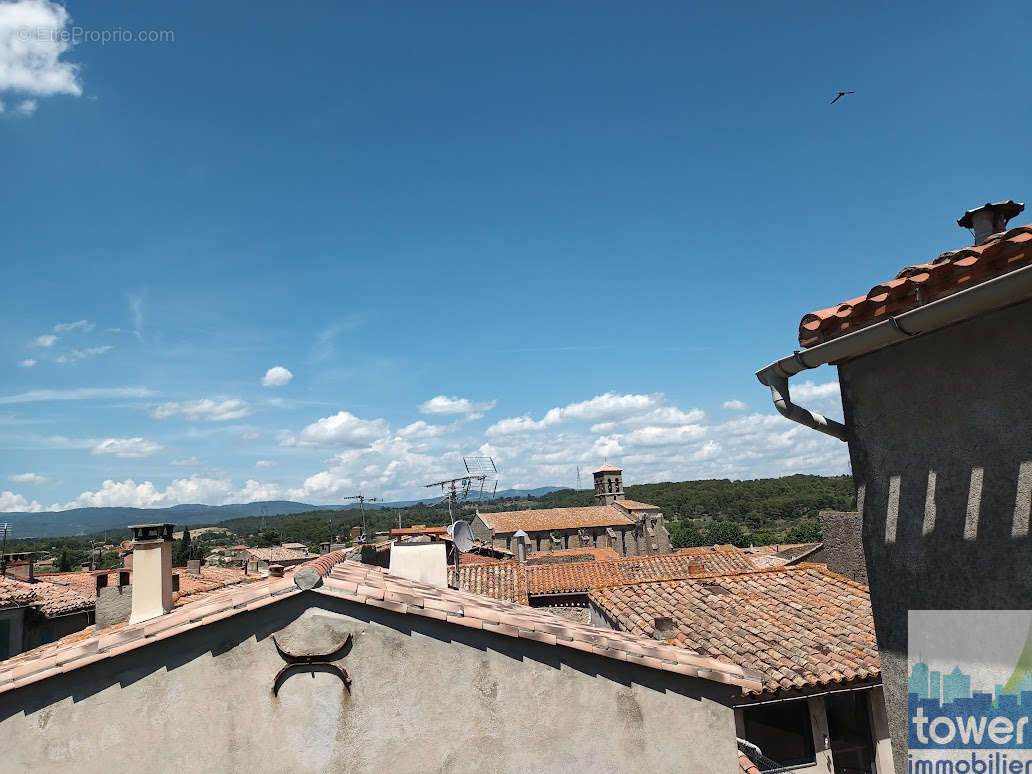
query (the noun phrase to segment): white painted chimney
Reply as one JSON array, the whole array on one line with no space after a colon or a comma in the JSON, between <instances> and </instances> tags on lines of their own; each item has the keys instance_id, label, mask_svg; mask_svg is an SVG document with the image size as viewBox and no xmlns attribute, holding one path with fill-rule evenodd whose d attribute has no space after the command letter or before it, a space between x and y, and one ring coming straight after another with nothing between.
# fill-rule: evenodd
<instances>
[{"instance_id":1,"label":"white painted chimney","mask_svg":"<svg viewBox=\"0 0 1032 774\"><path fill-rule=\"evenodd\" d=\"M980 207L966 212L957 222L960 226L974 231L975 247L984 244L991 235L1005 231L1009 220L1016 216L1024 210L1024 204L1009 200L1004 202L987 203Z\"/></svg>"},{"instance_id":2,"label":"white painted chimney","mask_svg":"<svg viewBox=\"0 0 1032 774\"><path fill-rule=\"evenodd\" d=\"M517 557L520 562L526 562L527 546L529 539L528 534L521 529L514 534L514 538L516 542L517 553Z\"/></svg>"},{"instance_id":3,"label":"white painted chimney","mask_svg":"<svg viewBox=\"0 0 1032 774\"><path fill-rule=\"evenodd\" d=\"M172 546L174 525L169 524L130 525L133 535L132 608L129 623L132 624L158 617L170 611L173 607Z\"/></svg>"}]
</instances>

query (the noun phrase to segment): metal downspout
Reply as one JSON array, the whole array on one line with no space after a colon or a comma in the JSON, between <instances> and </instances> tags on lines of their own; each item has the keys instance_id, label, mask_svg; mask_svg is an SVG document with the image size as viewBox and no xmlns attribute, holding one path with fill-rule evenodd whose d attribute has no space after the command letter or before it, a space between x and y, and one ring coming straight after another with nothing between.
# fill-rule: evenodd
<instances>
[{"instance_id":1,"label":"metal downspout","mask_svg":"<svg viewBox=\"0 0 1032 774\"><path fill-rule=\"evenodd\" d=\"M790 377L808 369L857 357L917 335L930 332L983 313L1015 304L1032 298L1032 264L1010 272L870 326L773 362L756 373L758 380L771 389L773 403L780 414L793 421L845 441L849 435L845 425L791 403L788 382Z\"/></svg>"}]
</instances>

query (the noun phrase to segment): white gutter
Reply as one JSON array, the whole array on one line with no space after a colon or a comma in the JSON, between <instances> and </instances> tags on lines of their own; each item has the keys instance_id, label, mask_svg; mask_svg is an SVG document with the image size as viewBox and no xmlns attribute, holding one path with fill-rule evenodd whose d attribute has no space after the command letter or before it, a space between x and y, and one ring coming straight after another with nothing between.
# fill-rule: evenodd
<instances>
[{"instance_id":1,"label":"white gutter","mask_svg":"<svg viewBox=\"0 0 1032 774\"><path fill-rule=\"evenodd\" d=\"M770 388L775 408L787 418L842 440L847 440L849 431L844 425L792 403L788 383L790 377L807 369L851 359L902 341L913 336L930 332L978 315L1032 298L1032 264L1010 272L883 321L821 344L802 352L798 351L770 364L756 373L758 380Z\"/></svg>"}]
</instances>

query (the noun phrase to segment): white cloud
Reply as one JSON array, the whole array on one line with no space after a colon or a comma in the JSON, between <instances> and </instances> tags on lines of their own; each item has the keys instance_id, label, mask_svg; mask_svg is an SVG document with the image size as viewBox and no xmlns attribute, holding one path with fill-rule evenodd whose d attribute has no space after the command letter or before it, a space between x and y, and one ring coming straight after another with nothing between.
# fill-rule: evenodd
<instances>
[{"instance_id":1,"label":"white cloud","mask_svg":"<svg viewBox=\"0 0 1032 774\"><path fill-rule=\"evenodd\" d=\"M71 323L59 323L54 325L53 329L55 333L62 333L76 331L80 331L84 333L92 332L95 328L95 324L87 320L79 320Z\"/></svg>"},{"instance_id":2,"label":"white cloud","mask_svg":"<svg viewBox=\"0 0 1032 774\"><path fill-rule=\"evenodd\" d=\"M19 367L26 368L32 368L39 362L35 359L27 358L22 360L18 362Z\"/></svg>"},{"instance_id":3,"label":"white cloud","mask_svg":"<svg viewBox=\"0 0 1032 774\"><path fill-rule=\"evenodd\" d=\"M110 345L101 346L81 349L74 349L57 357L56 362L64 364L71 363L103 354L114 348Z\"/></svg>"},{"instance_id":4,"label":"white cloud","mask_svg":"<svg viewBox=\"0 0 1032 774\"><path fill-rule=\"evenodd\" d=\"M817 384L812 381L807 381L803 382L790 384L790 391L793 401L816 400L825 400L833 398L839 398L840 394L840 387L837 381L821 384Z\"/></svg>"},{"instance_id":5,"label":"white cloud","mask_svg":"<svg viewBox=\"0 0 1032 774\"><path fill-rule=\"evenodd\" d=\"M179 458L170 460L169 464L174 466L185 467L196 467L204 464L202 460L195 456L184 458Z\"/></svg>"},{"instance_id":6,"label":"white cloud","mask_svg":"<svg viewBox=\"0 0 1032 774\"><path fill-rule=\"evenodd\" d=\"M485 412L494 408L496 401L488 401L478 402L465 398L438 395L420 404L419 411L424 414L441 415L463 414L474 415L470 418L478 418Z\"/></svg>"},{"instance_id":7,"label":"white cloud","mask_svg":"<svg viewBox=\"0 0 1032 774\"><path fill-rule=\"evenodd\" d=\"M92 455L109 455L126 458L141 458L151 456L164 449L160 443L139 437L130 438L108 438L98 442L91 450Z\"/></svg>"},{"instance_id":8,"label":"white cloud","mask_svg":"<svg viewBox=\"0 0 1032 774\"><path fill-rule=\"evenodd\" d=\"M251 413L251 407L246 401L234 398L217 400L206 398L197 400L178 402L174 401L160 404L151 408L150 413L154 418L163 419L179 415L194 421L225 421L237 419L247 416Z\"/></svg>"},{"instance_id":9,"label":"white cloud","mask_svg":"<svg viewBox=\"0 0 1032 774\"><path fill-rule=\"evenodd\" d=\"M17 0L0 3L0 92L7 91L38 96L48 96L62 94L78 96L83 92L77 73L78 66L60 59L71 47L68 13L63 6L48 0ZM25 105L36 101L23 98L18 108L21 112L31 112L35 107Z\"/></svg>"},{"instance_id":10,"label":"white cloud","mask_svg":"<svg viewBox=\"0 0 1032 774\"><path fill-rule=\"evenodd\" d=\"M14 511L27 512L39 512L44 510L42 505L37 501L34 500L30 501L22 495L9 491L2 491L0 494L0 512L10 512Z\"/></svg>"},{"instance_id":11,"label":"white cloud","mask_svg":"<svg viewBox=\"0 0 1032 774\"><path fill-rule=\"evenodd\" d=\"M38 106L38 101L34 99L24 99L19 101L15 109L15 114L24 117L31 116L36 110Z\"/></svg>"},{"instance_id":12,"label":"white cloud","mask_svg":"<svg viewBox=\"0 0 1032 774\"><path fill-rule=\"evenodd\" d=\"M30 346L46 348L52 347L57 341L59 337L53 334L44 334L34 338L30 343Z\"/></svg>"},{"instance_id":13,"label":"white cloud","mask_svg":"<svg viewBox=\"0 0 1032 774\"><path fill-rule=\"evenodd\" d=\"M605 433L621 427L646 426L673 426L697 422L705 416L699 409L684 411L668 404L666 396L661 393L651 394L619 394L608 392L588 400L550 409L539 421L525 415L501 420L486 430L487 437L497 437L519 433L549 429L565 423L578 422L594 422L593 431Z\"/></svg>"},{"instance_id":14,"label":"white cloud","mask_svg":"<svg viewBox=\"0 0 1032 774\"><path fill-rule=\"evenodd\" d=\"M86 400L148 397L154 394L151 389L140 387L120 387L116 388L78 388L63 390L35 390L7 396L0 396L0 404L6 404L74 400Z\"/></svg>"},{"instance_id":15,"label":"white cloud","mask_svg":"<svg viewBox=\"0 0 1032 774\"><path fill-rule=\"evenodd\" d=\"M432 425L422 420L418 420L403 427L397 431L398 435L404 438L415 439L420 439L436 438L448 434L456 429L456 424L444 425Z\"/></svg>"},{"instance_id":16,"label":"white cloud","mask_svg":"<svg viewBox=\"0 0 1032 774\"><path fill-rule=\"evenodd\" d=\"M280 443L285 446L304 445L338 446L345 447L360 447L387 436L390 431L384 419L363 420L346 411L341 411L334 415L322 418L304 428L295 436L288 436Z\"/></svg>"},{"instance_id":17,"label":"white cloud","mask_svg":"<svg viewBox=\"0 0 1032 774\"><path fill-rule=\"evenodd\" d=\"M97 491L84 491L75 499L65 504L63 508L92 507L137 507L144 508L165 507L188 503L221 503L232 494L232 482L227 478L197 474L187 478L173 480L164 490L159 490L150 480L137 484L132 478L121 482L106 479Z\"/></svg>"},{"instance_id":18,"label":"white cloud","mask_svg":"<svg viewBox=\"0 0 1032 774\"><path fill-rule=\"evenodd\" d=\"M257 460L255 464L255 468L272 468L277 466L279 464L275 461L271 460Z\"/></svg>"},{"instance_id":19,"label":"white cloud","mask_svg":"<svg viewBox=\"0 0 1032 774\"><path fill-rule=\"evenodd\" d=\"M283 366L277 366L269 368L261 380L261 384L266 387L278 387L286 385L293 379L293 373Z\"/></svg>"},{"instance_id":20,"label":"white cloud","mask_svg":"<svg viewBox=\"0 0 1032 774\"><path fill-rule=\"evenodd\" d=\"M736 411L745 411L748 409L748 405L743 401L736 399L732 399L724 402L722 406L724 409Z\"/></svg>"},{"instance_id":21,"label":"white cloud","mask_svg":"<svg viewBox=\"0 0 1032 774\"><path fill-rule=\"evenodd\" d=\"M49 483L52 480L46 476L31 472L9 475L8 480L14 483L28 484L33 485L41 485Z\"/></svg>"}]
</instances>

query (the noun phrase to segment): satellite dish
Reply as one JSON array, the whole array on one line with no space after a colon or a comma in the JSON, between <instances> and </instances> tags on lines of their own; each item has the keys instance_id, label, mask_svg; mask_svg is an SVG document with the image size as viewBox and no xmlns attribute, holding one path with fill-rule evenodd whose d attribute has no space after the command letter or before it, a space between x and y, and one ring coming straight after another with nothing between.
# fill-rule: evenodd
<instances>
[{"instance_id":1,"label":"satellite dish","mask_svg":"<svg viewBox=\"0 0 1032 774\"><path fill-rule=\"evenodd\" d=\"M448 531L451 535L456 549L461 552L468 552L473 547L474 541L472 530L469 523L464 521L457 521L448 527Z\"/></svg>"}]
</instances>

